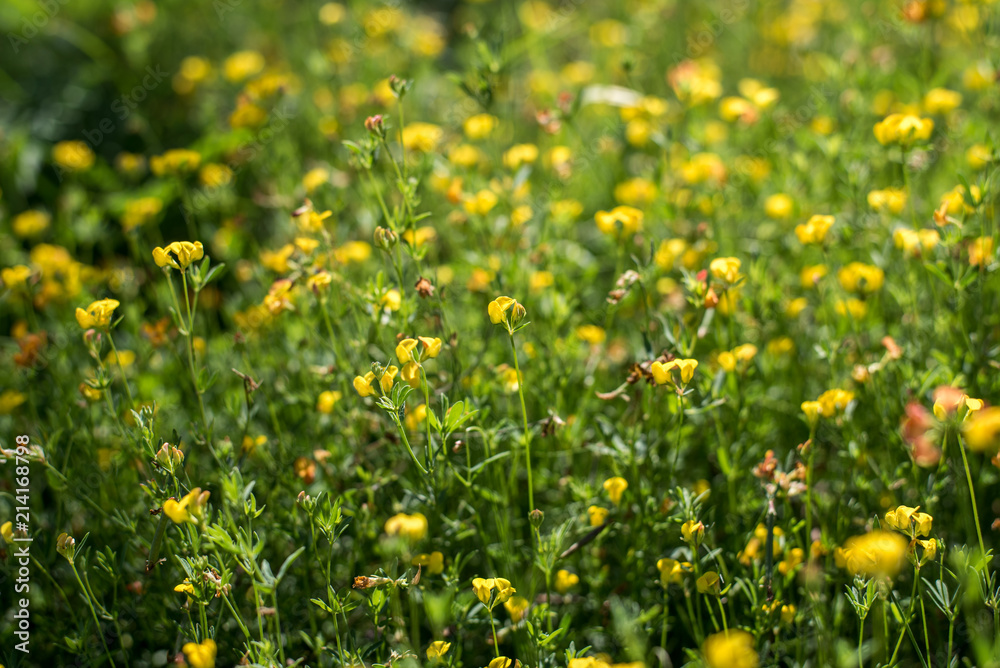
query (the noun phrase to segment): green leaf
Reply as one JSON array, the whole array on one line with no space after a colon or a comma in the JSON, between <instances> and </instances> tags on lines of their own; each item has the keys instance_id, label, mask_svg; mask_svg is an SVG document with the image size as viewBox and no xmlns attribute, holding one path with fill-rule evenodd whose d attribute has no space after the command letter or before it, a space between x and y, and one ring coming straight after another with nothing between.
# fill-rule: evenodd
<instances>
[{"instance_id":1,"label":"green leaf","mask_svg":"<svg viewBox=\"0 0 1000 668\"><path fill-rule=\"evenodd\" d=\"M279 570L279 571L275 579L275 587L283 579L288 569L294 562L306 550L305 546L302 546L286 558Z\"/></svg>"},{"instance_id":2,"label":"green leaf","mask_svg":"<svg viewBox=\"0 0 1000 668\"><path fill-rule=\"evenodd\" d=\"M940 280L949 288L954 288L955 286L954 282L950 279L941 267L934 263L929 262L925 262L924 266L929 273Z\"/></svg>"}]
</instances>

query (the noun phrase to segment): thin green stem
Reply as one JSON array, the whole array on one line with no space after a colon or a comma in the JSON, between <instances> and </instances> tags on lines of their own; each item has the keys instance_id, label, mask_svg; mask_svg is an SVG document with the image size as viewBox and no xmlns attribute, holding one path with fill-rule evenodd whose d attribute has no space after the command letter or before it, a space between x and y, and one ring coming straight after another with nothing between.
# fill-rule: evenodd
<instances>
[{"instance_id":1,"label":"thin green stem","mask_svg":"<svg viewBox=\"0 0 1000 668\"><path fill-rule=\"evenodd\" d=\"M489 614L491 627L493 638L496 657L500 657L499 645L496 632L494 618L492 614L492 610L489 610Z\"/></svg>"},{"instance_id":2,"label":"thin green stem","mask_svg":"<svg viewBox=\"0 0 1000 668\"><path fill-rule=\"evenodd\" d=\"M93 603L90 597L89 592L83 583L74 562L69 562L79 585L83 591L85 600L91 612L96 627L96 631L101 640L105 653L111 666L115 666L102 631Z\"/></svg>"},{"instance_id":3,"label":"thin green stem","mask_svg":"<svg viewBox=\"0 0 1000 668\"><path fill-rule=\"evenodd\" d=\"M424 467L414 453L406 435L405 429L398 417L394 412L393 415L393 419L401 436L403 444L411 458L418 468L424 475L428 474L428 470Z\"/></svg>"},{"instance_id":4,"label":"thin green stem","mask_svg":"<svg viewBox=\"0 0 1000 668\"><path fill-rule=\"evenodd\" d=\"M108 331L108 339L118 367L122 377L122 381L125 387L130 407L133 411L135 409L135 405L128 381L125 372L123 365L115 344L110 328Z\"/></svg>"},{"instance_id":5,"label":"thin green stem","mask_svg":"<svg viewBox=\"0 0 1000 668\"><path fill-rule=\"evenodd\" d=\"M961 455L968 485L974 520L978 540L981 553L985 560L986 554L986 548L981 530L974 487L965 447L964 442L960 434L956 434L958 441ZM987 576L987 581L989 581L989 565L987 561L985 568Z\"/></svg>"},{"instance_id":6,"label":"thin green stem","mask_svg":"<svg viewBox=\"0 0 1000 668\"><path fill-rule=\"evenodd\" d=\"M512 332L509 337L513 355L514 361L523 422L523 439L525 450L527 474L529 511L535 509L533 498L532 467L531 460L531 436L528 428L528 424L522 377L520 372L517 351Z\"/></svg>"}]
</instances>

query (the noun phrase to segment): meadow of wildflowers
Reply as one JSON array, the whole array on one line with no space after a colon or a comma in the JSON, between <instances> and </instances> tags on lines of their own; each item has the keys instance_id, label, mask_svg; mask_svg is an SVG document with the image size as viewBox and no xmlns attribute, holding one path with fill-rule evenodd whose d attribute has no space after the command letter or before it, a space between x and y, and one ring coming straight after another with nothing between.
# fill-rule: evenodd
<instances>
[{"instance_id":1,"label":"meadow of wildflowers","mask_svg":"<svg viewBox=\"0 0 1000 668\"><path fill-rule=\"evenodd\" d=\"M1000 264L997 253L1000 158L1000 4L987 0L623 0L346 1L342 3L8 0L0 10L0 581L0 667L661 668L1000 666L1000 495Z\"/></svg>"}]
</instances>

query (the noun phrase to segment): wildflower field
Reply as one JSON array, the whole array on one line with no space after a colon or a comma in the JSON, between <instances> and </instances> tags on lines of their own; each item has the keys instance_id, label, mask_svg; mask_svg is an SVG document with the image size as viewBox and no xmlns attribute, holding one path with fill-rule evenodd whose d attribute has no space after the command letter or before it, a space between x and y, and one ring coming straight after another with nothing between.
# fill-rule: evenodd
<instances>
[{"instance_id":1,"label":"wildflower field","mask_svg":"<svg viewBox=\"0 0 1000 668\"><path fill-rule=\"evenodd\" d=\"M1000 228L1000 4L987 0L623 0L248 2L6 0L0 7L0 666L443 668L1000 667L1000 456Z\"/></svg>"}]
</instances>

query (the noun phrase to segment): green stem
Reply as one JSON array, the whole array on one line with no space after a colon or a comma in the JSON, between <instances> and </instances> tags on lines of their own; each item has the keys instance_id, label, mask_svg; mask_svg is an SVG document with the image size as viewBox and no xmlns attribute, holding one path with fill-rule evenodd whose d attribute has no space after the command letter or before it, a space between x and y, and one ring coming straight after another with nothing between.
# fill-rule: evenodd
<instances>
[{"instance_id":1,"label":"green stem","mask_svg":"<svg viewBox=\"0 0 1000 668\"><path fill-rule=\"evenodd\" d=\"M864 637L864 617L859 620L859 629L857 651L858 664L859 668L863 668L863 657L862 648Z\"/></svg>"},{"instance_id":2,"label":"green stem","mask_svg":"<svg viewBox=\"0 0 1000 668\"><path fill-rule=\"evenodd\" d=\"M96 631L101 640L106 655L111 666L114 667L115 665L105 640L94 606L87 589L83 583L74 562L70 560L70 564L77 582L84 593L84 597L91 612L96 627Z\"/></svg>"},{"instance_id":3,"label":"green stem","mask_svg":"<svg viewBox=\"0 0 1000 668\"><path fill-rule=\"evenodd\" d=\"M393 412L393 419L401 436L405 448L413 461L422 473L426 475L428 471L420 462L413 451L406 435L405 429L395 412Z\"/></svg>"},{"instance_id":4,"label":"green stem","mask_svg":"<svg viewBox=\"0 0 1000 668\"><path fill-rule=\"evenodd\" d=\"M977 534L980 550L985 560L986 552L984 540L981 530L975 493L970 468L968 462L964 441L960 434L956 434L958 441L961 455L969 489L970 499L973 512L973 517ZM987 560L985 567L987 581L990 582L989 571L989 564Z\"/></svg>"},{"instance_id":5,"label":"green stem","mask_svg":"<svg viewBox=\"0 0 1000 668\"><path fill-rule=\"evenodd\" d=\"M228 594L223 594L222 598L242 631L247 639L250 640L251 636L249 631L242 619L241 615L237 611L230 600Z\"/></svg>"},{"instance_id":6,"label":"green stem","mask_svg":"<svg viewBox=\"0 0 1000 668\"><path fill-rule=\"evenodd\" d=\"M425 419L424 419L426 430L426 456L428 467L434 469L431 459L432 455L432 442L431 433L430 414L431 408L429 402L429 382L425 371L422 364L420 368L422 379L423 391L425 402Z\"/></svg>"},{"instance_id":7,"label":"green stem","mask_svg":"<svg viewBox=\"0 0 1000 668\"><path fill-rule=\"evenodd\" d=\"M282 640L280 616L279 611L276 590L272 592L272 604L274 608L275 622L277 629L277 640L281 665L286 665L285 653Z\"/></svg>"},{"instance_id":8,"label":"green stem","mask_svg":"<svg viewBox=\"0 0 1000 668\"><path fill-rule=\"evenodd\" d=\"M489 612L491 627L494 643L495 653L497 658L500 658L499 645L496 632L494 619L492 614L492 610L489 610Z\"/></svg>"},{"instance_id":9,"label":"green stem","mask_svg":"<svg viewBox=\"0 0 1000 668\"><path fill-rule=\"evenodd\" d=\"M532 467L531 460L531 436L528 428L528 424L522 377L520 372L517 352L513 335L511 332L510 340L515 366L523 423L523 439L525 450L526 460L528 491L528 499L529 511L535 509L533 498Z\"/></svg>"},{"instance_id":10,"label":"green stem","mask_svg":"<svg viewBox=\"0 0 1000 668\"><path fill-rule=\"evenodd\" d=\"M108 339L118 367L121 374L123 383L125 387L130 407L133 411L136 408L127 378L110 329L108 331Z\"/></svg>"},{"instance_id":11,"label":"green stem","mask_svg":"<svg viewBox=\"0 0 1000 668\"><path fill-rule=\"evenodd\" d=\"M679 413L674 450L671 467L671 484L675 478L675 474L678 461L681 442L681 437L684 421L684 399L683 394L678 393L678 399Z\"/></svg>"}]
</instances>

